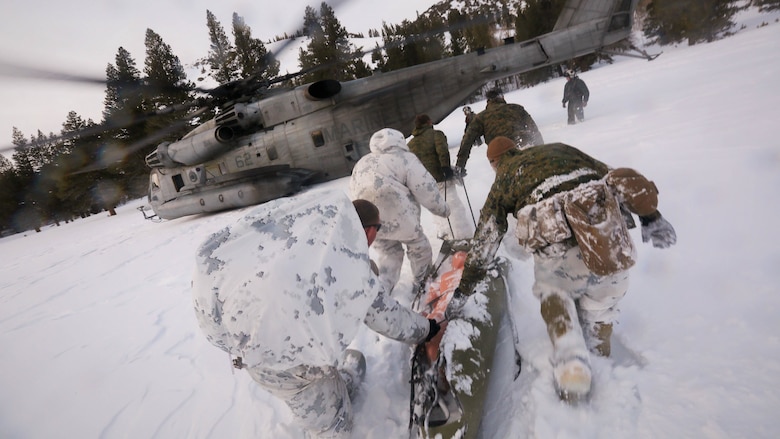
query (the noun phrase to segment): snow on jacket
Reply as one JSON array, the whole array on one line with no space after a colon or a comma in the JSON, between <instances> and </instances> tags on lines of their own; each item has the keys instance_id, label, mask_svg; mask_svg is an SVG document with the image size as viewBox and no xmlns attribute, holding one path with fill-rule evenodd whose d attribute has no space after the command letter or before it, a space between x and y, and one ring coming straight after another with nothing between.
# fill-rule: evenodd
<instances>
[{"instance_id":1,"label":"snow on jacket","mask_svg":"<svg viewBox=\"0 0 780 439\"><path fill-rule=\"evenodd\" d=\"M386 128L374 133L370 141L370 153L361 158L353 169L350 184L350 191L353 199L361 198L371 201L379 207L382 227L378 234L377 239L405 241L415 238L422 229L420 222L421 205L437 216L446 217L451 213L434 179L415 155L409 149L402 134L396 130Z\"/></svg>"},{"instance_id":2,"label":"snow on jacket","mask_svg":"<svg viewBox=\"0 0 780 439\"><path fill-rule=\"evenodd\" d=\"M367 241L359 219L349 198L341 191L307 193L294 197L275 200L256 207L235 223L210 236L199 248L193 284L193 301L198 324L210 342L233 355L240 356L248 366L282 370L301 365L334 366L363 323L386 336L406 343L416 343L428 336L429 321L385 296L375 275L371 272Z\"/></svg>"}]
</instances>

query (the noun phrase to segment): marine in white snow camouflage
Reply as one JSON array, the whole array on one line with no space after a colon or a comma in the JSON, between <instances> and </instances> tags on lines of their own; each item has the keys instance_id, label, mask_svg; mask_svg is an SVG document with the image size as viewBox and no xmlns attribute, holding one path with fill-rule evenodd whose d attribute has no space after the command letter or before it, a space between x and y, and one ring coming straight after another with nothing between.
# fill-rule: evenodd
<instances>
[{"instance_id":1,"label":"marine in white snow camouflage","mask_svg":"<svg viewBox=\"0 0 780 439\"><path fill-rule=\"evenodd\" d=\"M370 153L361 158L353 169L350 181L350 194L353 199L365 199L375 204L381 212L382 226L373 245L376 254L382 282L389 292L399 280L404 256L404 246L416 281L422 282L433 260L432 248L420 224L421 205L438 217L449 217L450 211L434 179L415 155L410 151L402 134L397 130L385 128L373 134L370 140Z\"/></svg>"},{"instance_id":2,"label":"marine in white snow camouflage","mask_svg":"<svg viewBox=\"0 0 780 439\"><path fill-rule=\"evenodd\" d=\"M235 223L213 234L199 247L193 285L193 302L198 323L209 341L233 356L240 356L248 372L261 386L287 403L300 425L315 437L348 437L352 423L352 414L342 362L348 346L364 323L377 332L396 340L411 344L424 340L430 329L429 320L402 306L384 292L376 276L371 272L367 240L356 211L345 193L335 191L311 193L275 200L257 207Z\"/></svg>"}]
</instances>

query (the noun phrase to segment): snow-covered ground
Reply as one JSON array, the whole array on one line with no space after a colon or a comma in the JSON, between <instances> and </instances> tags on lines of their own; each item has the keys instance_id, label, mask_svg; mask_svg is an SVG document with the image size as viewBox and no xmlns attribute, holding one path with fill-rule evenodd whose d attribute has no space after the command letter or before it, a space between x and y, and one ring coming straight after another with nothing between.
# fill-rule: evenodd
<instances>
[{"instance_id":1,"label":"snow-covered ground","mask_svg":"<svg viewBox=\"0 0 780 439\"><path fill-rule=\"evenodd\" d=\"M746 28L731 38L698 46L669 48L655 61L624 58L581 75L592 91L584 123L568 127L560 102L564 80L558 79L531 89L506 94L507 100L523 104L537 121L546 141L561 141L578 147L611 165L634 167L655 181L660 190L660 209L678 230L678 245L663 251L641 243L638 230L633 230L639 257L615 332L616 351L613 360L595 359L595 391L590 405L576 408L561 404L553 394L547 357L551 349L535 300L530 294L531 262L512 259L508 278L520 349L527 363L518 381L508 382L496 399L492 438L771 438L780 430L780 293L780 246L771 222L780 215L780 142L777 135L780 64L780 24L773 17L747 17ZM244 372L233 371L226 354L209 344L196 326L190 291L196 248L208 235L245 214L248 209L151 223L136 210L145 200L137 200L119 208L117 216L97 215L68 224L0 239L0 438L302 438L285 405L259 388ZM406 438L409 412L409 348L364 329L354 342L367 356L369 372L356 402L356 438ZM476 148L468 164L467 195L476 216L494 178L481 146ZM438 126L447 133L453 157L463 131L463 115L457 110ZM406 266L394 295L409 303L410 272ZM308 190L347 190L347 177ZM430 213L424 212L423 221L435 248L439 247ZM484 102L471 105L478 112ZM506 248L499 255L512 257Z\"/></svg>"}]
</instances>

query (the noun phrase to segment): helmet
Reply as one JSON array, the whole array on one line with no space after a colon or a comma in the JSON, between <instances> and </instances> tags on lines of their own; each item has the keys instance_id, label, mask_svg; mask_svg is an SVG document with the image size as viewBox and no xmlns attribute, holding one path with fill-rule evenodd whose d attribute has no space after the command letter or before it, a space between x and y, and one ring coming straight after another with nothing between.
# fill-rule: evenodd
<instances>
[{"instance_id":1,"label":"helmet","mask_svg":"<svg viewBox=\"0 0 780 439\"><path fill-rule=\"evenodd\" d=\"M488 101L492 100L503 99L503 94L499 88L494 88L486 92L485 96Z\"/></svg>"},{"instance_id":2,"label":"helmet","mask_svg":"<svg viewBox=\"0 0 780 439\"><path fill-rule=\"evenodd\" d=\"M565 77L569 78L573 78L577 75L576 74L573 70L569 69L567 69L564 74Z\"/></svg>"},{"instance_id":3,"label":"helmet","mask_svg":"<svg viewBox=\"0 0 780 439\"><path fill-rule=\"evenodd\" d=\"M462 110L464 114L470 114L472 111L470 107L471 106L464 106Z\"/></svg>"}]
</instances>

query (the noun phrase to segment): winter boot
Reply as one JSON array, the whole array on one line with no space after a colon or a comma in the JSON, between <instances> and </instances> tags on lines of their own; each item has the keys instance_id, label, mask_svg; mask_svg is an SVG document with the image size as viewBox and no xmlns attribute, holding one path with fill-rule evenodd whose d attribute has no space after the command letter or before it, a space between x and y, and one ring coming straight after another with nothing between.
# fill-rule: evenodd
<instances>
[{"instance_id":1,"label":"winter boot","mask_svg":"<svg viewBox=\"0 0 780 439\"><path fill-rule=\"evenodd\" d=\"M549 336L554 348L552 359L554 380L555 387L562 400L569 402L575 402L586 398L590 391L591 383L591 373L588 356L588 351L578 317L574 301L566 295L552 294L543 299L541 305L542 316L546 323Z\"/></svg>"},{"instance_id":2,"label":"winter boot","mask_svg":"<svg viewBox=\"0 0 780 439\"><path fill-rule=\"evenodd\" d=\"M577 357L572 359L555 364L553 370L555 386L559 396L564 401L574 403L587 399L591 388L592 375L590 367L586 359Z\"/></svg>"},{"instance_id":3,"label":"winter boot","mask_svg":"<svg viewBox=\"0 0 780 439\"><path fill-rule=\"evenodd\" d=\"M354 397L365 376L366 368L366 361L364 355L359 351L351 349L347 349L343 354L341 363L338 370L340 374L345 381L350 399L354 399Z\"/></svg>"}]
</instances>

